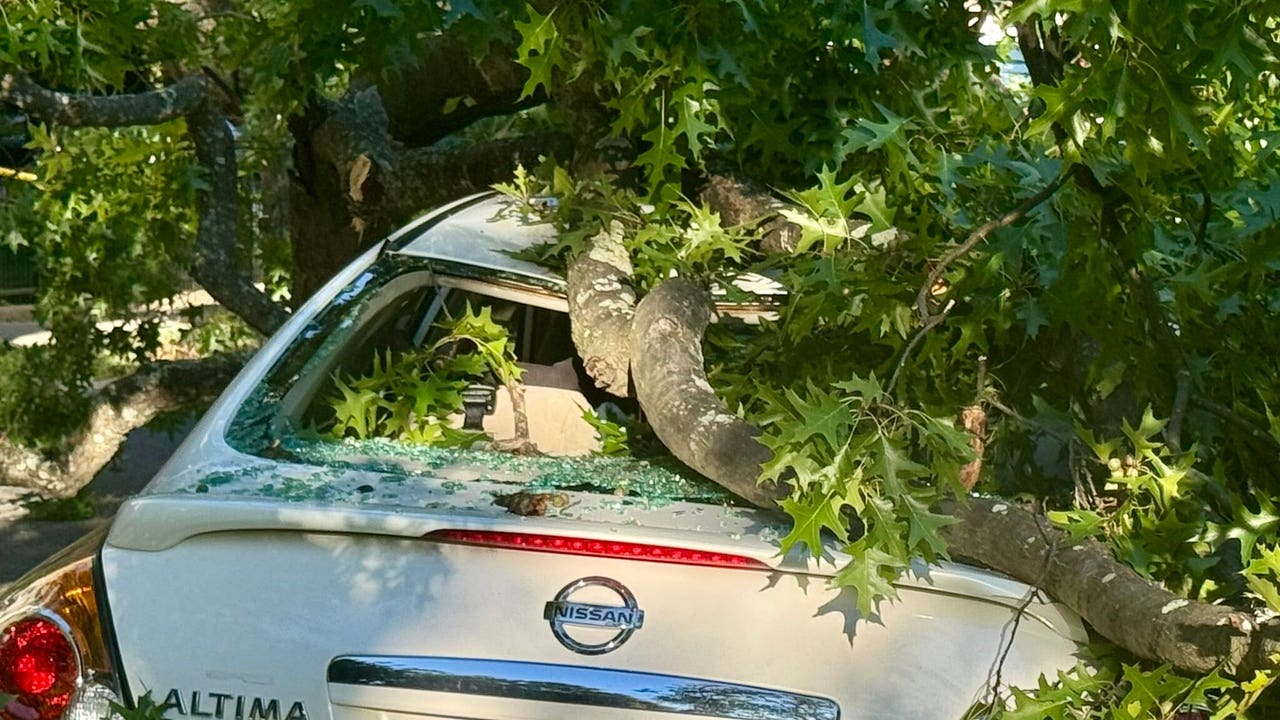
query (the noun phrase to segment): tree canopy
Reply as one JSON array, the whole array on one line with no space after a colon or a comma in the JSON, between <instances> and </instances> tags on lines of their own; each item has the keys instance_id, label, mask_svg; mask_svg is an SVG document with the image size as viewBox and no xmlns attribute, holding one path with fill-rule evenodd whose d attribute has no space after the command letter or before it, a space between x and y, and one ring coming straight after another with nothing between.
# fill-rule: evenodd
<instances>
[{"instance_id":1,"label":"tree canopy","mask_svg":"<svg viewBox=\"0 0 1280 720\"><path fill-rule=\"evenodd\" d=\"M56 456L96 406L88 388L105 354L149 361L159 340L146 313L135 331L99 332L93 323L132 317L191 278L258 331L271 331L285 315L279 298L304 299L333 269L418 211L495 182L516 198L553 195L561 240L539 258L574 273L617 273L649 308L691 297L715 279L752 270L776 277L789 291L777 321L748 337L714 325L683 340L740 426L744 464L703 470L769 489L756 502L780 505L796 522L783 543L819 552L825 537L839 537L853 560L840 575L870 614L912 559L964 555L1085 603L1117 598L1132 609L1081 611L1099 632L1149 663L1118 656L1017 700L1008 717L1170 717L1181 703L1213 704L1218 717L1243 716L1273 675L1280 575L1280 415L1280 163L1278 0L721 0L590 2L475 0L26 0L0 7L0 99L27 147L9 157L37 180L5 179L0 228L10 245L36 248L40 270L39 313L56 337L50 348L1 352L0 412L9 445L3 473L17 477L21 446ZM595 377L615 389L644 374L630 313L588 323L608 328ZM1135 573L1119 597L1064 552L1070 544ZM623 265L588 268L591 248L625 249ZM1166 617L1149 638L1132 625Z\"/></svg>"}]
</instances>

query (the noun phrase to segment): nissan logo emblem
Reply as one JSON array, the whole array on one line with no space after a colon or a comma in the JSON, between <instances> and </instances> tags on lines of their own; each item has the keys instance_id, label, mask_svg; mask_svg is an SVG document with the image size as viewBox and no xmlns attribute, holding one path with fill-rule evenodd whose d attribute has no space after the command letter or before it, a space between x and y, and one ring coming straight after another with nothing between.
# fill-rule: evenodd
<instances>
[{"instance_id":1,"label":"nissan logo emblem","mask_svg":"<svg viewBox=\"0 0 1280 720\"><path fill-rule=\"evenodd\" d=\"M635 597L625 586L609 578L598 576L590 576L573 581L560 590L553 601L546 603L544 610L544 619L548 621L554 635L559 642L571 651L586 655L599 655L615 650L626 642L638 628L642 627L645 613L638 608ZM583 590L592 587L602 587L617 595L622 605L600 605L572 602L571 597ZM568 626L614 629L618 632L608 640L598 643L587 643L572 637L567 630Z\"/></svg>"}]
</instances>

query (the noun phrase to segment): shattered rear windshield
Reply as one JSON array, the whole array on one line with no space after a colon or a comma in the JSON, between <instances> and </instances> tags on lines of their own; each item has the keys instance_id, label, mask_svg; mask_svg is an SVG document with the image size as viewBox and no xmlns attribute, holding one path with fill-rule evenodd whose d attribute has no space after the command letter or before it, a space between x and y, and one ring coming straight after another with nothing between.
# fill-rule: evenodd
<instances>
[{"instance_id":1,"label":"shattered rear windshield","mask_svg":"<svg viewBox=\"0 0 1280 720\"><path fill-rule=\"evenodd\" d=\"M734 504L734 496L675 461L648 431L633 399L613 397L595 387L573 349L566 306L559 289L526 279L479 273L468 266L389 253L347 287L295 339L234 419L227 440L238 450L261 457L334 469L360 470L400 477L440 477L460 476L512 484L525 491L587 491L643 500L648 506L677 500Z\"/></svg>"}]
</instances>

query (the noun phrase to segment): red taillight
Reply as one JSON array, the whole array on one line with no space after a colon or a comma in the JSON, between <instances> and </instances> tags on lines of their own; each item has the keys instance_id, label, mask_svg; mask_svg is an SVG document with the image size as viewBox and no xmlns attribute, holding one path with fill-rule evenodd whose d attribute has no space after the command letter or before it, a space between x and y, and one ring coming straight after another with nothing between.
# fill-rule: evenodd
<instances>
[{"instance_id":1,"label":"red taillight","mask_svg":"<svg viewBox=\"0 0 1280 720\"><path fill-rule=\"evenodd\" d=\"M32 617L20 621L5 629L0 636L0 691L16 697L0 710L0 716L17 720L55 720L61 717L70 700L80 676L76 652L70 641L59 626L50 620L42 617Z\"/></svg>"},{"instance_id":2,"label":"red taillight","mask_svg":"<svg viewBox=\"0 0 1280 720\"><path fill-rule=\"evenodd\" d=\"M440 530L427 534L426 539L441 542L470 545L578 555L616 558L691 565L764 570L770 570L768 565L756 559L738 555L641 543L588 539L538 534L475 530Z\"/></svg>"},{"instance_id":3,"label":"red taillight","mask_svg":"<svg viewBox=\"0 0 1280 720\"><path fill-rule=\"evenodd\" d=\"M119 700L118 688L98 617L98 605L94 582L94 559L102 535L90 535L39 566L0 597L0 677L0 720L100 720L111 716L111 703Z\"/></svg>"}]
</instances>

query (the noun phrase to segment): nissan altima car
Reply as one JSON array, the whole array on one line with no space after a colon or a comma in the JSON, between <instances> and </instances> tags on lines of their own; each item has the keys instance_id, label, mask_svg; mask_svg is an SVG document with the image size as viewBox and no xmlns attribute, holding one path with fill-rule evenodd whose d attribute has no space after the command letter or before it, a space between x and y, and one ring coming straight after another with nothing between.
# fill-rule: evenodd
<instances>
[{"instance_id":1,"label":"nissan altima car","mask_svg":"<svg viewBox=\"0 0 1280 720\"><path fill-rule=\"evenodd\" d=\"M563 278L520 253L555 238L551 224L524 222L500 195L471 197L422 216L359 258L319 291L254 357L143 492L123 505L106 535L84 539L20 581L0 601L0 716L5 720L96 720L147 698L174 720L655 719L681 715L739 720L960 718L998 683L1027 686L1072 666L1086 634L1078 617L1017 581L961 564L919 565L897 583L897 597L863 618L853 592L830 581L845 560L834 547L822 557L778 552L788 519L746 505L716 486L661 458L609 452L607 417L627 417L626 401L599 396L573 353ZM485 364L474 359L483 347L512 356ZM750 302L724 311L751 320ZM506 338L495 345L480 330Z\"/></svg>"}]
</instances>

